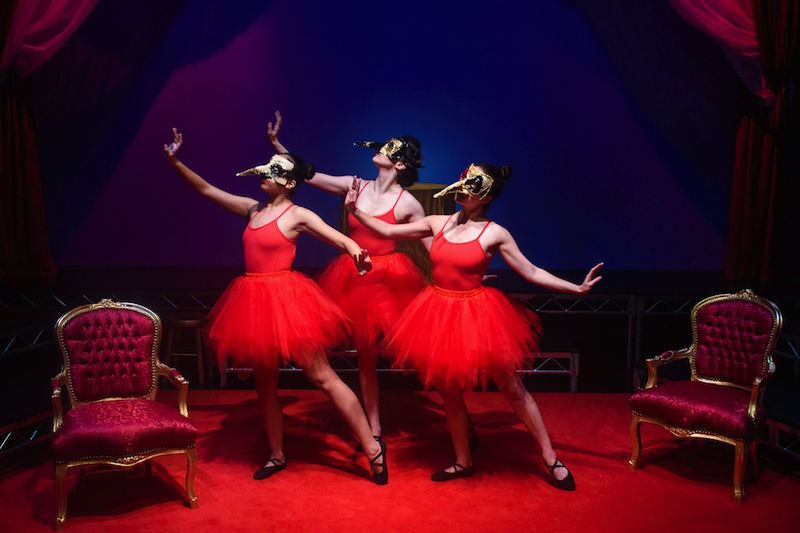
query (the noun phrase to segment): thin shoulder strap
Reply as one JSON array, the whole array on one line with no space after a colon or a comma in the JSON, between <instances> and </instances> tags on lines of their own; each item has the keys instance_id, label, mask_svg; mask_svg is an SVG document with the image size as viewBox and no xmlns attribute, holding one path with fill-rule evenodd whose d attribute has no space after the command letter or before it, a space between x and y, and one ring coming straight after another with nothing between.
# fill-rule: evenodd
<instances>
[{"instance_id":1,"label":"thin shoulder strap","mask_svg":"<svg viewBox=\"0 0 800 533\"><path fill-rule=\"evenodd\" d=\"M481 239L480 238L487 228L492 221L488 221L484 227L481 231L476 239L477 240Z\"/></svg>"},{"instance_id":2,"label":"thin shoulder strap","mask_svg":"<svg viewBox=\"0 0 800 533\"><path fill-rule=\"evenodd\" d=\"M436 236L438 237L438 236L442 235L444 230L449 223L452 218L455 214L456 213L452 214L447 218L447 219L445 223L437 234Z\"/></svg>"},{"instance_id":3,"label":"thin shoulder strap","mask_svg":"<svg viewBox=\"0 0 800 533\"><path fill-rule=\"evenodd\" d=\"M287 211L293 207L294 207L295 204L291 203L287 208L282 211L280 215L275 219L276 221L284 215Z\"/></svg>"},{"instance_id":4,"label":"thin shoulder strap","mask_svg":"<svg viewBox=\"0 0 800 533\"><path fill-rule=\"evenodd\" d=\"M371 182L372 181L367 181L361 188L358 193L356 198L360 197L360 195L363 191Z\"/></svg>"},{"instance_id":5,"label":"thin shoulder strap","mask_svg":"<svg viewBox=\"0 0 800 533\"><path fill-rule=\"evenodd\" d=\"M400 199L405 191L405 189L402 189L400 194L398 195L396 200L391 209L392 212L396 206L399 202Z\"/></svg>"}]
</instances>

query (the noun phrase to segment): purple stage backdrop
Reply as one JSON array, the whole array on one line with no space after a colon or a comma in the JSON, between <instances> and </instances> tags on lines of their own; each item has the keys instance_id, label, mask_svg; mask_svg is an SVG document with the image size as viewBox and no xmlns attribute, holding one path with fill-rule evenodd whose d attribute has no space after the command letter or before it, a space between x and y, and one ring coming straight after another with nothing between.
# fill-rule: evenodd
<instances>
[{"instance_id":1,"label":"purple stage backdrop","mask_svg":"<svg viewBox=\"0 0 800 533\"><path fill-rule=\"evenodd\" d=\"M423 142L422 182L450 183L472 161L512 164L514 175L490 214L510 230L532 262L553 269L584 269L603 259L612 270L720 270L723 262L739 83L715 45L683 21L666 2L567 0L461 3L408 0L400 2L212 1L101 2L67 44L34 75L34 114L40 142L50 238L58 265L240 265L243 221L193 194L164 162L160 145L170 140L172 125L185 133L180 158L211 182L234 193L259 196L256 182L234 178L234 172L266 161L271 154L265 130L275 108L283 112L282 142L326 172L375 176L368 151L352 147L352 141L411 133ZM295 201L315 210L332 225L338 225L339 198L304 186ZM304 237L297 248L299 266L322 266L335 254L331 248Z\"/></svg>"}]
</instances>

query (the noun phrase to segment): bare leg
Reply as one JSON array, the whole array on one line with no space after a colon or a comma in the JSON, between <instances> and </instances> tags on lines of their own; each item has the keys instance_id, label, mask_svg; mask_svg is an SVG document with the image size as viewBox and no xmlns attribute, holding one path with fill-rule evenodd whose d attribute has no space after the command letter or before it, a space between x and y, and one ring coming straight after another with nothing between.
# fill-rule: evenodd
<instances>
[{"instance_id":1,"label":"bare leg","mask_svg":"<svg viewBox=\"0 0 800 533\"><path fill-rule=\"evenodd\" d=\"M538 443L542 452L542 457L547 465L553 464L557 457L554 451L540 412L536 403L532 397L524 387L519 377L512 367L490 369L490 375L492 379L507 399L515 413ZM554 470L553 475L556 479L561 480L567 477L569 471L563 467L559 467Z\"/></svg>"},{"instance_id":2,"label":"bare leg","mask_svg":"<svg viewBox=\"0 0 800 533\"><path fill-rule=\"evenodd\" d=\"M278 386L278 369L266 368L262 367L254 369L255 384L263 422L270 450L270 454L267 463L272 459L276 459L280 461L285 461L283 449L283 425L282 410L277 392Z\"/></svg>"},{"instance_id":3,"label":"bare leg","mask_svg":"<svg viewBox=\"0 0 800 533\"><path fill-rule=\"evenodd\" d=\"M359 350L358 354L359 376L359 380L361 395L366 415L372 434L378 436L382 435L382 430L379 412L379 391L376 367L378 355L375 351L363 351Z\"/></svg>"},{"instance_id":4,"label":"bare leg","mask_svg":"<svg viewBox=\"0 0 800 533\"><path fill-rule=\"evenodd\" d=\"M373 438L372 433L363 410L354 392L345 384L341 380L331 367L327 359L323 354L319 354L309 366L304 369L304 373L312 383L329 397L344 417L348 425L358 438L368 458L373 458L381 452L381 445Z\"/></svg>"},{"instance_id":5,"label":"bare leg","mask_svg":"<svg viewBox=\"0 0 800 533\"><path fill-rule=\"evenodd\" d=\"M454 387L447 388L439 387L438 390L444 401L447 423L456 456L456 462L464 467L470 467L472 463L469 447L468 430L469 420L463 396L463 389ZM452 466L444 470L447 472L453 472L454 468Z\"/></svg>"}]
</instances>

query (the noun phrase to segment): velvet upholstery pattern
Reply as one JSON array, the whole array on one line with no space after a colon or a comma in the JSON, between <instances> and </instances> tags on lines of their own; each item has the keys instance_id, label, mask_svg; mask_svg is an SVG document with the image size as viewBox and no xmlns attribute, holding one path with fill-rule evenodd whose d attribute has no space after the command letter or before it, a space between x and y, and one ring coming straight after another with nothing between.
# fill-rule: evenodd
<instances>
[{"instance_id":1,"label":"velvet upholstery pattern","mask_svg":"<svg viewBox=\"0 0 800 533\"><path fill-rule=\"evenodd\" d=\"M150 400L130 399L89 403L75 408L65 414L62 427L56 433L51 444L55 461L78 460L89 457L123 457L142 454L160 449L188 448L195 444L197 431L188 419L182 416L173 406Z\"/></svg>"},{"instance_id":2,"label":"velvet upholstery pattern","mask_svg":"<svg viewBox=\"0 0 800 533\"><path fill-rule=\"evenodd\" d=\"M751 438L757 423L747 415L750 396L748 392L735 388L697 381L677 381L662 384L657 387L641 391L630 397L629 404L634 411L657 419L669 425L690 430L694 432L718 434L740 439ZM761 419L760 412L757 420Z\"/></svg>"},{"instance_id":3,"label":"velvet upholstery pattern","mask_svg":"<svg viewBox=\"0 0 800 533\"><path fill-rule=\"evenodd\" d=\"M155 332L153 321L146 316L131 310L115 308L101 308L78 315L63 327L63 341L66 347L66 356L69 360L70 377L74 395L79 402L86 402L109 398L141 397L149 393L154 384L153 345Z\"/></svg>"},{"instance_id":4,"label":"velvet upholstery pattern","mask_svg":"<svg viewBox=\"0 0 800 533\"><path fill-rule=\"evenodd\" d=\"M770 335L773 323L773 317L767 309L755 302L743 300L724 300L700 307L696 312L696 321L697 335L695 358L695 368L699 377L730 382L745 386L751 386L755 377L764 377L766 369L764 356L770 341Z\"/></svg>"}]
</instances>

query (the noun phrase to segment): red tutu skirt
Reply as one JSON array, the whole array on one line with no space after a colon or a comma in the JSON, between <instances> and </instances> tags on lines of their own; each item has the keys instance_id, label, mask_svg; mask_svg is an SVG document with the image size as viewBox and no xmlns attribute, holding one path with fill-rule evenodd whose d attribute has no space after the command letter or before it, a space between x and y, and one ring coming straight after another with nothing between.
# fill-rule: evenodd
<instances>
[{"instance_id":1,"label":"red tutu skirt","mask_svg":"<svg viewBox=\"0 0 800 533\"><path fill-rule=\"evenodd\" d=\"M427 282L424 275L406 254L397 252L390 254L372 257L373 269L364 276L359 276L349 256L341 255L330 264L320 276L319 283L322 288L339 306L352 322L352 336L353 346L362 353L373 353L382 349L381 342L386 339L404 310L425 286Z\"/></svg>"},{"instance_id":2,"label":"red tutu skirt","mask_svg":"<svg viewBox=\"0 0 800 533\"><path fill-rule=\"evenodd\" d=\"M210 311L206 334L210 346L221 360L232 357L236 365L252 367L264 366L276 368L290 361L306 367L320 354L336 347L348 345L349 327L347 317L311 279L295 271L285 270L270 273L239 276L232 281Z\"/></svg>"},{"instance_id":3,"label":"red tutu skirt","mask_svg":"<svg viewBox=\"0 0 800 533\"><path fill-rule=\"evenodd\" d=\"M525 356L537 352L541 326L538 316L497 289L484 287L469 291L452 291L429 285L410 305L403 314L390 338L388 349L395 358L394 366L419 369L421 382L427 387L434 385L447 387L456 386L469 389L479 383L485 387L489 368L518 367Z\"/></svg>"}]
</instances>

